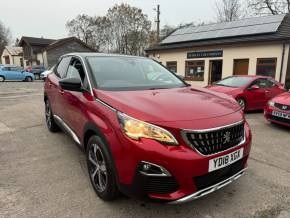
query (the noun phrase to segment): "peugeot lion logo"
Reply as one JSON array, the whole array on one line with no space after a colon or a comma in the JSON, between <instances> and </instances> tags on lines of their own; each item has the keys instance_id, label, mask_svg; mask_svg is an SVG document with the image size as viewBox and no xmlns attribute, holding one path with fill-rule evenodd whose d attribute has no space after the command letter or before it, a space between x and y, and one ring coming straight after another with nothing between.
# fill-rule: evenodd
<instances>
[{"instance_id":1,"label":"peugeot lion logo","mask_svg":"<svg viewBox=\"0 0 290 218\"><path fill-rule=\"evenodd\" d=\"M226 132L223 136L224 141L223 144L229 143L231 138L231 133L230 132Z\"/></svg>"},{"instance_id":2,"label":"peugeot lion logo","mask_svg":"<svg viewBox=\"0 0 290 218\"><path fill-rule=\"evenodd\" d=\"M287 108L287 106L285 105L281 107L283 108L281 109L286 110Z\"/></svg>"}]
</instances>

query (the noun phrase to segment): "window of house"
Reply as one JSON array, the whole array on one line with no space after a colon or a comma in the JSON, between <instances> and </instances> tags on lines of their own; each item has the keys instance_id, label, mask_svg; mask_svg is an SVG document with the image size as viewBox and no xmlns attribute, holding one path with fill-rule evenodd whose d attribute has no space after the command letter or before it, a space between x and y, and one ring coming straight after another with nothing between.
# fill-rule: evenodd
<instances>
[{"instance_id":1,"label":"window of house","mask_svg":"<svg viewBox=\"0 0 290 218\"><path fill-rule=\"evenodd\" d=\"M258 59L257 60L257 67L256 74L259 75L266 76L270 76L274 78L275 78L276 71L276 67L277 59L275 58L260 58Z\"/></svg>"},{"instance_id":2,"label":"window of house","mask_svg":"<svg viewBox=\"0 0 290 218\"><path fill-rule=\"evenodd\" d=\"M166 66L168 70L174 73L177 73L177 62L175 61L169 61L171 62L166 62Z\"/></svg>"},{"instance_id":3,"label":"window of house","mask_svg":"<svg viewBox=\"0 0 290 218\"><path fill-rule=\"evenodd\" d=\"M24 66L23 59L24 58L20 58L20 64L22 68Z\"/></svg>"},{"instance_id":4,"label":"window of house","mask_svg":"<svg viewBox=\"0 0 290 218\"><path fill-rule=\"evenodd\" d=\"M185 78L186 80L199 81L204 81L204 71L205 61L186 61L185 66Z\"/></svg>"}]
</instances>

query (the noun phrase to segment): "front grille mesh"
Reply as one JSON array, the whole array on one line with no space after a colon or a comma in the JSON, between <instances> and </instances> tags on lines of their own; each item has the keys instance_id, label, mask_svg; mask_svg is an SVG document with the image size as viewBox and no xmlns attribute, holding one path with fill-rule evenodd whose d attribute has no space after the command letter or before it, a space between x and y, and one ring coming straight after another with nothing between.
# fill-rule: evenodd
<instances>
[{"instance_id":1,"label":"front grille mesh","mask_svg":"<svg viewBox=\"0 0 290 218\"><path fill-rule=\"evenodd\" d=\"M174 192L178 190L179 187L174 177L148 177L148 179L146 183L144 188L147 193L162 194L169 194Z\"/></svg>"},{"instance_id":2,"label":"front grille mesh","mask_svg":"<svg viewBox=\"0 0 290 218\"><path fill-rule=\"evenodd\" d=\"M290 111L290 105L287 105L276 103L273 105L277 108L281 109L282 110L286 110Z\"/></svg>"},{"instance_id":3,"label":"front grille mesh","mask_svg":"<svg viewBox=\"0 0 290 218\"><path fill-rule=\"evenodd\" d=\"M186 140L191 147L195 149L200 153L204 155L210 155L221 152L236 146L241 143L244 139L244 133L245 135L244 127L244 123L241 123L230 127L226 127L221 129L211 131L203 132L188 131L184 133L185 140Z\"/></svg>"}]
</instances>

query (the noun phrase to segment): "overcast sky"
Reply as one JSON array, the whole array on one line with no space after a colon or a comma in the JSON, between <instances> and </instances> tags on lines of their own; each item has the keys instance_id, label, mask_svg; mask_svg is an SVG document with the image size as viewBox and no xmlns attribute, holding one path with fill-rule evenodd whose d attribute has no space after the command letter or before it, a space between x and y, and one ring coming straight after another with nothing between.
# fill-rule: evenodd
<instances>
[{"instance_id":1,"label":"overcast sky","mask_svg":"<svg viewBox=\"0 0 290 218\"><path fill-rule=\"evenodd\" d=\"M144 13L148 15L150 20L155 21L156 13L153 9L158 4L160 4L161 10L161 25L169 24L170 25L177 25L181 23L208 21L214 20L215 15L214 11L215 5L215 0L133 0L0 0L1 9L0 12L0 21L10 28L14 39L23 36L29 36L49 38L60 38L65 37L69 34L65 27L66 21L72 19L79 14L83 13L90 15L105 15L108 9L117 3L119 4L123 2L141 8Z\"/></svg>"}]
</instances>

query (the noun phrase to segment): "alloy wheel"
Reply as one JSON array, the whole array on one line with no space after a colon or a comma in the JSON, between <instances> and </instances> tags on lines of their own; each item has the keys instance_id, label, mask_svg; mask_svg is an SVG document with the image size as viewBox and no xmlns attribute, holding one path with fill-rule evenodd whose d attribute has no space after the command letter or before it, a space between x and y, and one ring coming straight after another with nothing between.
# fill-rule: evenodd
<instances>
[{"instance_id":1,"label":"alloy wheel","mask_svg":"<svg viewBox=\"0 0 290 218\"><path fill-rule=\"evenodd\" d=\"M4 78L2 77L0 77L0 82L4 82Z\"/></svg>"},{"instance_id":2,"label":"alloy wheel","mask_svg":"<svg viewBox=\"0 0 290 218\"><path fill-rule=\"evenodd\" d=\"M108 178L107 175L107 169L106 164L103 153L102 152L100 148L97 144L92 144L89 149L88 160L88 166L89 172L92 182L94 186L98 192L102 192L106 190Z\"/></svg>"},{"instance_id":3,"label":"alloy wheel","mask_svg":"<svg viewBox=\"0 0 290 218\"><path fill-rule=\"evenodd\" d=\"M48 128L51 128L51 111L50 106L48 101L46 101L45 108L45 113L46 121Z\"/></svg>"},{"instance_id":4,"label":"alloy wheel","mask_svg":"<svg viewBox=\"0 0 290 218\"><path fill-rule=\"evenodd\" d=\"M239 105L240 105L243 110L245 109L246 103L245 105L245 100L241 99L238 99L237 101Z\"/></svg>"}]
</instances>

